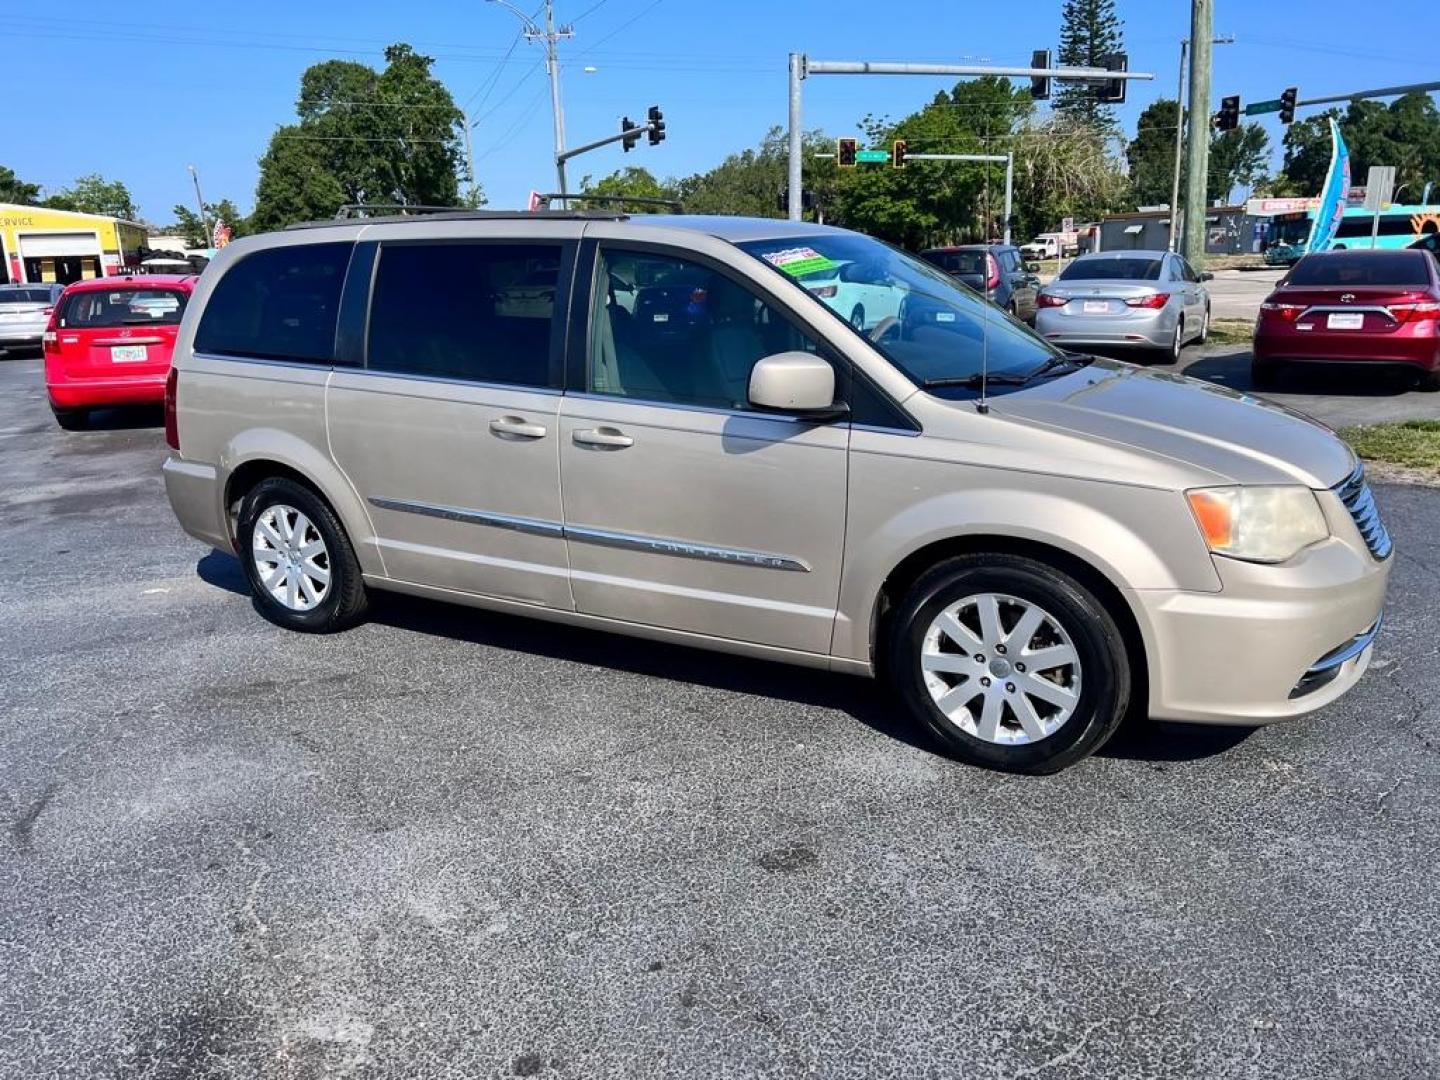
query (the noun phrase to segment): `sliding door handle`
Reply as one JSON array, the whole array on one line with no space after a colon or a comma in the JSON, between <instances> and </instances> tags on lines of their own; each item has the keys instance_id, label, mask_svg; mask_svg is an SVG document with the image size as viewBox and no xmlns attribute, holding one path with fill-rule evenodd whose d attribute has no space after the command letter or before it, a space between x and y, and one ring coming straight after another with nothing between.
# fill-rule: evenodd
<instances>
[{"instance_id":1,"label":"sliding door handle","mask_svg":"<svg viewBox=\"0 0 1440 1080\"><path fill-rule=\"evenodd\" d=\"M547 429L542 425L525 421L522 417L511 415L506 415L491 421L489 425L490 431L499 437L506 438L525 439L529 440L543 438L546 434Z\"/></svg>"},{"instance_id":2,"label":"sliding door handle","mask_svg":"<svg viewBox=\"0 0 1440 1080\"><path fill-rule=\"evenodd\" d=\"M573 432L573 441L579 445L607 449L623 449L633 445L634 439L613 427L606 426L593 429L581 429Z\"/></svg>"}]
</instances>

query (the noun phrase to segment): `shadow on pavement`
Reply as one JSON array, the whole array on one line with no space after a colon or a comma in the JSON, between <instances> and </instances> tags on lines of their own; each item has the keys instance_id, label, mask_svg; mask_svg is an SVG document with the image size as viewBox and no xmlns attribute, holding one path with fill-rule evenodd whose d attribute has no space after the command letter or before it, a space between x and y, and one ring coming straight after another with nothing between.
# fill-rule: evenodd
<instances>
[{"instance_id":1,"label":"shadow on pavement","mask_svg":"<svg viewBox=\"0 0 1440 1080\"><path fill-rule=\"evenodd\" d=\"M1407 372L1386 367L1365 370L1357 365L1329 368L1317 365L1284 367L1280 371L1276 385L1260 390L1253 386L1250 375L1250 351L1239 347L1236 351L1204 356L1181 368L1183 374L1241 391L1269 394L1300 394L1363 398L1399 396L1413 389L1415 378Z\"/></svg>"},{"instance_id":2,"label":"shadow on pavement","mask_svg":"<svg viewBox=\"0 0 1440 1080\"><path fill-rule=\"evenodd\" d=\"M575 627L393 593L373 592L370 621L399 629L564 661L840 711L880 734L926 753L945 756L928 732L911 723L878 681ZM1225 752L1245 739L1254 729L1128 721L1100 752L1103 757L1152 762L1185 762ZM251 596L247 580L236 557L214 549L198 561L197 573L204 582L243 597Z\"/></svg>"},{"instance_id":3,"label":"shadow on pavement","mask_svg":"<svg viewBox=\"0 0 1440 1080\"><path fill-rule=\"evenodd\" d=\"M95 408L89 413L85 426L76 433L82 435L84 431L107 431L162 427L164 422L163 409L160 405L148 406L120 406Z\"/></svg>"}]
</instances>

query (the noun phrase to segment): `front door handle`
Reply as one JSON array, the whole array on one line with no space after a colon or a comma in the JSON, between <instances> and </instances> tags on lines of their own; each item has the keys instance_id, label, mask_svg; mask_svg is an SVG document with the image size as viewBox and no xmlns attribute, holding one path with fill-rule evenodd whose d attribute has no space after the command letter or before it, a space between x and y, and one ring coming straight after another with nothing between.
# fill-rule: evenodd
<instances>
[{"instance_id":1,"label":"front door handle","mask_svg":"<svg viewBox=\"0 0 1440 1080\"><path fill-rule=\"evenodd\" d=\"M522 417L511 415L506 415L491 421L489 427L492 433L502 438L535 439L543 438L546 434L546 428L542 425L525 421Z\"/></svg>"},{"instance_id":2,"label":"front door handle","mask_svg":"<svg viewBox=\"0 0 1440 1080\"><path fill-rule=\"evenodd\" d=\"M581 429L573 432L573 441L579 445L607 449L623 449L633 445L634 439L613 427L604 426L594 429Z\"/></svg>"}]
</instances>

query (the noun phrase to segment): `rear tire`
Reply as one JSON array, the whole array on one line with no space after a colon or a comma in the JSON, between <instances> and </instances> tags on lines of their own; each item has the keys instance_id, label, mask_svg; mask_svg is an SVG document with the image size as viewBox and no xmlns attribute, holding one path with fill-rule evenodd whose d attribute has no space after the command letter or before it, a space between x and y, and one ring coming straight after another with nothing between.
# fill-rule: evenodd
<instances>
[{"instance_id":1,"label":"rear tire","mask_svg":"<svg viewBox=\"0 0 1440 1080\"><path fill-rule=\"evenodd\" d=\"M1418 389L1425 392L1440 392L1440 370L1436 370L1425 374L1421 375L1416 384Z\"/></svg>"},{"instance_id":2,"label":"rear tire","mask_svg":"<svg viewBox=\"0 0 1440 1080\"><path fill-rule=\"evenodd\" d=\"M1203 313L1200 331L1196 340L1198 344L1204 345L1207 342L1209 333L1211 318L1211 310L1207 307Z\"/></svg>"},{"instance_id":3,"label":"rear tire","mask_svg":"<svg viewBox=\"0 0 1440 1080\"><path fill-rule=\"evenodd\" d=\"M1057 772L1099 749L1120 725L1131 704L1131 671L1121 632L1105 606L1079 582L1046 563L1020 556L996 553L966 555L944 561L921 576L900 602L886 637L886 677L911 716L932 733L950 756L970 764L1008 772L1042 774ZM1047 660L1031 660L1029 672L1024 659L1045 653Z\"/></svg>"},{"instance_id":4,"label":"rear tire","mask_svg":"<svg viewBox=\"0 0 1440 1080\"><path fill-rule=\"evenodd\" d=\"M286 629L314 633L328 633L346 629L359 621L369 604L358 560L340 522L326 502L306 486L286 477L270 477L257 484L242 500L237 531L237 552L254 594L256 607L265 618Z\"/></svg>"},{"instance_id":5,"label":"rear tire","mask_svg":"<svg viewBox=\"0 0 1440 1080\"><path fill-rule=\"evenodd\" d=\"M63 429L69 431L83 430L88 426L89 410L84 408L74 408L68 409L52 408L53 414L59 426Z\"/></svg>"}]
</instances>

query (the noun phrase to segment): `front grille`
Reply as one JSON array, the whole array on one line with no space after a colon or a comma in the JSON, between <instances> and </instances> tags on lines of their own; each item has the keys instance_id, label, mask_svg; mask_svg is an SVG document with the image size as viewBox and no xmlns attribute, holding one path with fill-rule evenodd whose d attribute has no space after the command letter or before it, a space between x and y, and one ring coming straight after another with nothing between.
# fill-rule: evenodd
<instances>
[{"instance_id":1,"label":"front grille","mask_svg":"<svg viewBox=\"0 0 1440 1080\"><path fill-rule=\"evenodd\" d=\"M1358 465L1353 473L1333 489L1340 498L1351 515L1371 554L1378 560L1387 558L1392 549L1392 543L1365 478L1363 465Z\"/></svg>"}]
</instances>

